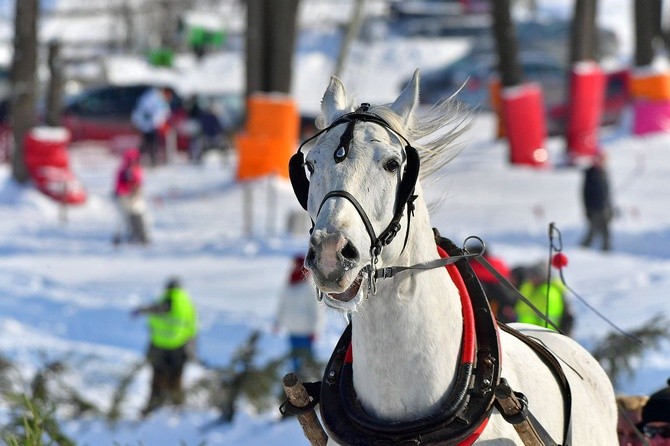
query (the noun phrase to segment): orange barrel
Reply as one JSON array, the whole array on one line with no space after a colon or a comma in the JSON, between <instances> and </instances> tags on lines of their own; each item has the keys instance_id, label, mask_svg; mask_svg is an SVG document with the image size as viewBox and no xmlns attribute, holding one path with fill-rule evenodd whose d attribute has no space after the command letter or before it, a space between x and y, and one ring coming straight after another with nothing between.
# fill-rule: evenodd
<instances>
[{"instance_id":1,"label":"orange barrel","mask_svg":"<svg viewBox=\"0 0 670 446\"><path fill-rule=\"evenodd\" d=\"M237 135L236 141L238 152L238 179L250 179L270 174L277 174L288 179L288 163L297 146L299 131L299 115L296 103L287 95L276 93L255 93L247 100L247 120L244 132Z\"/></svg>"},{"instance_id":2,"label":"orange barrel","mask_svg":"<svg viewBox=\"0 0 670 446\"><path fill-rule=\"evenodd\" d=\"M274 138L262 135L250 135L246 133L242 133L236 136L236 143L238 151L238 163L237 180L246 180L256 178L265 175L274 174L279 175L285 178L289 178L288 166L289 160L296 148L295 143L281 138Z\"/></svg>"},{"instance_id":3,"label":"orange barrel","mask_svg":"<svg viewBox=\"0 0 670 446\"><path fill-rule=\"evenodd\" d=\"M670 100L670 72L655 72L651 70L635 70L632 75L630 81L631 95L633 99L660 100Z\"/></svg>"},{"instance_id":4,"label":"orange barrel","mask_svg":"<svg viewBox=\"0 0 670 446\"><path fill-rule=\"evenodd\" d=\"M247 117L246 130L249 134L256 135L262 134L270 136L291 138L297 141L299 132L299 116L295 102L287 95L276 93L254 93L249 98L247 102Z\"/></svg>"}]
</instances>

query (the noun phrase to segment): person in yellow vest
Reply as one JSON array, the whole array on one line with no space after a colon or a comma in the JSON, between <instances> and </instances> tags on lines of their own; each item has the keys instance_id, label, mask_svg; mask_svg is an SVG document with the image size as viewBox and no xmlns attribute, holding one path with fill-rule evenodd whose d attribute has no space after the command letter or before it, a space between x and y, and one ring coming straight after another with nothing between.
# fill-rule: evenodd
<instances>
[{"instance_id":1,"label":"person in yellow vest","mask_svg":"<svg viewBox=\"0 0 670 446\"><path fill-rule=\"evenodd\" d=\"M547 264L543 263L528 268L526 278L519 287L519 292L529 300L532 304L564 333L569 335L572 328L572 315L565 299L565 288L558 278L553 279L547 284ZM518 317L517 321L552 328L524 302L520 298L514 306Z\"/></svg>"},{"instance_id":2,"label":"person in yellow vest","mask_svg":"<svg viewBox=\"0 0 670 446\"><path fill-rule=\"evenodd\" d=\"M179 278L173 277L168 280L164 292L157 302L134 309L131 315L136 316L144 314L148 315L148 325L150 332L150 343L147 354L147 359L153 370L153 375L151 385L151 392L148 403L141 413L145 415L160 406L168 403L178 405L182 403L184 398L181 382L183 370L187 361L194 356L194 345L197 332L197 320L196 311L190 296L182 287Z\"/></svg>"}]
</instances>

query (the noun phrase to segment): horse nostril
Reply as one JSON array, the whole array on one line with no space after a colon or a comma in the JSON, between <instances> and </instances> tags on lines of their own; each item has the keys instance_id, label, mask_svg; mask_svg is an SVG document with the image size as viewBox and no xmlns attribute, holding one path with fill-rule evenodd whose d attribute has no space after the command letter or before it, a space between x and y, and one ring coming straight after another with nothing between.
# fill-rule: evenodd
<instances>
[{"instance_id":1,"label":"horse nostril","mask_svg":"<svg viewBox=\"0 0 670 446\"><path fill-rule=\"evenodd\" d=\"M347 259L352 260L357 260L359 256L358 250L357 250L351 242L347 242L347 244L345 245L341 251L342 256Z\"/></svg>"},{"instance_id":2,"label":"horse nostril","mask_svg":"<svg viewBox=\"0 0 670 446\"><path fill-rule=\"evenodd\" d=\"M313 247L309 247L306 257L306 265L312 269L315 265L315 261L316 255L315 251Z\"/></svg>"}]
</instances>

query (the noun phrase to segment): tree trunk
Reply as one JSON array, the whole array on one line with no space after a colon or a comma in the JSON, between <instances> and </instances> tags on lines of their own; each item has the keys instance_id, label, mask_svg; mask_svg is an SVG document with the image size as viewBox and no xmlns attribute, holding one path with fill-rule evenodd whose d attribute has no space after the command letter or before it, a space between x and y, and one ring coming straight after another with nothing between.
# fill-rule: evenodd
<instances>
[{"instance_id":1,"label":"tree trunk","mask_svg":"<svg viewBox=\"0 0 670 446\"><path fill-rule=\"evenodd\" d=\"M263 91L264 84L263 79L263 62L265 59L264 49L265 50L263 37L265 34L263 16L263 10L264 0L247 0L246 58L246 98L256 91Z\"/></svg>"},{"instance_id":2,"label":"tree trunk","mask_svg":"<svg viewBox=\"0 0 670 446\"><path fill-rule=\"evenodd\" d=\"M635 53L635 64L637 67L650 65L652 63L654 56L653 42L656 31L660 26L655 25L656 20L660 21L660 16L654 19L654 12L658 7L656 3L660 4L660 0L634 1L635 13L635 34L636 38Z\"/></svg>"},{"instance_id":3,"label":"tree trunk","mask_svg":"<svg viewBox=\"0 0 670 446\"><path fill-rule=\"evenodd\" d=\"M157 4L160 9L159 15L160 19L158 26L159 26L159 32L160 46L163 48L167 48L173 50L177 50L174 37L177 29L175 15L175 6L172 0L162 0Z\"/></svg>"},{"instance_id":4,"label":"tree trunk","mask_svg":"<svg viewBox=\"0 0 670 446\"><path fill-rule=\"evenodd\" d=\"M256 91L289 93L291 87L293 55L295 46L296 28L296 22L299 0L247 0L246 69L246 92L247 96Z\"/></svg>"},{"instance_id":5,"label":"tree trunk","mask_svg":"<svg viewBox=\"0 0 670 446\"><path fill-rule=\"evenodd\" d=\"M264 67L265 91L274 92L290 93L292 74L293 55L295 50L296 22L299 0L265 0L265 14L264 18L266 30L265 36L266 60Z\"/></svg>"},{"instance_id":6,"label":"tree trunk","mask_svg":"<svg viewBox=\"0 0 670 446\"><path fill-rule=\"evenodd\" d=\"M571 30L570 53L570 66L577 62L596 59L597 40L598 38L595 25L597 4L597 0L576 0Z\"/></svg>"},{"instance_id":7,"label":"tree trunk","mask_svg":"<svg viewBox=\"0 0 670 446\"><path fill-rule=\"evenodd\" d=\"M660 52L662 48L668 49L668 43L666 34L664 32L662 24L662 15L663 9L662 4L662 0L650 0L652 4L650 7L652 9L651 14L654 21L654 35L652 41L652 50L656 53L657 51Z\"/></svg>"},{"instance_id":8,"label":"tree trunk","mask_svg":"<svg viewBox=\"0 0 670 446\"><path fill-rule=\"evenodd\" d=\"M523 76L518 54L518 46L515 27L511 17L510 6L510 0L491 0L492 6L494 39L496 42L498 58L498 65L502 87L507 87L521 84L523 80Z\"/></svg>"},{"instance_id":9,"label":"tree trunk","mask_svg":"<svg viewBox=\"0 0 670 446\"><path fill-rule=\"evenodd\" d=\"M664 28L663 24L664 20L662 14L663 14L661 2L659 0L659 9L658 13L659 21L659 35L663 45L666 51L666 56L670 56L669 52L670 50L670 30L668 30L667 20Z\"/></svg>"},{"instance_id":10,"label":"tree trunk","mask_svg":"<svg viewBox=\"0 0 670 446\"><path fill-rule=\"evenodd\" d=\"M122 4L119 5L118 14L120 21L123 25L125 30L123 48L129 54L134 48L136 36L135 28L133 18L133 10L128 0L124 0Z\"/></svg>"},{"instance_id":11,"label":"tree trunk","mask_svg":"<svg viewBox=\"0 0 670 446\"><path fill-rule=\"evenodd\" d=\"M359 33L363 18L364 4L365 0L356 0L352 12L352 17L347 27L345 35L342 42L334 70L333 75L340 78L344 67L349 51L351 45Z\"/></svg>"},{"instance_id":12,"label":"tree trunk","mask_svg":"<svg viewBox=\"0 0 670 446\"><path fill-rule=\"evenodd\" d=\"M36 94L37 34L37 19L39 7L39 0L21 0L16 2L14 52L11 71L12 94L10 112L14 138L14 150L12 158L12 176L18 183L26 183L29 179L24 157L23 141L25 136L36 123Z\"/></svg>"},{"instance_id":13,"label":"tree trunk","mask_svg":"<svg viewBox=\"0 0 670 446\"><path fill-rule=\"evenodd\" d=\"M59 126L60 124L63 81L63 67L60 58L60 44L54 41L49 44L48 64L50 73L50 80L47 94L46 109L46 116L45 121L48 126Z\"/></svg>"}]
</instances>

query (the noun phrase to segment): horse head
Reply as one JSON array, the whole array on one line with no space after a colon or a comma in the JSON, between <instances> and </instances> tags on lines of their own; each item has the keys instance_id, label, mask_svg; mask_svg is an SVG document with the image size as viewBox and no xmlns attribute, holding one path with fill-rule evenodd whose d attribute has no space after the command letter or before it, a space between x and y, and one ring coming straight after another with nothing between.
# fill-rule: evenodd
<instances>
[{"instance_id":1,"label":"horse head","mask_svg":"<svg viewBox=\"0 0 670 446\"><path fill-rule=\"evenodd\" d=\"M418 70L408 85L391 105L372 107L366 104L357 108L353 106L341 81L333 76L323 98L321 106L323 112L316 124L323 129L315 143L304 159L304 165L308 172L308 193L304 204L314 224L306 257L306 265L312 272L316 285L324 295L328 305L352 312L368 290L365 280L375 269L398 257L402 250L404 233L395 238L399 228L399 221L407 211L407 202L411 201L418 174L418 154L403 134L411 124L414 111L418 103Z\"/></svg>"}]
</instances>

